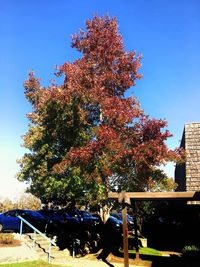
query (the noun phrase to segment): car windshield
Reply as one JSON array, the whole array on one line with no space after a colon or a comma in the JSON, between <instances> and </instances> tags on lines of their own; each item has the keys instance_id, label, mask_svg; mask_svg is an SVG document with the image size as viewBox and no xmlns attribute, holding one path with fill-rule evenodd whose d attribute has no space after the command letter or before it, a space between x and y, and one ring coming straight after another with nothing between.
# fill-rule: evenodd
<instances>
[{"instance_id":1,"label":"car windshield","mask_svg":"<svg viewBox=\"0 0 200 267\"><path fill-rule=\"evenodd\" d=\"M15 216L16 215L16 211L8 211L4 213L3 214L3 215L8 217L9 216Z\"/></svg>"}]
</instances>

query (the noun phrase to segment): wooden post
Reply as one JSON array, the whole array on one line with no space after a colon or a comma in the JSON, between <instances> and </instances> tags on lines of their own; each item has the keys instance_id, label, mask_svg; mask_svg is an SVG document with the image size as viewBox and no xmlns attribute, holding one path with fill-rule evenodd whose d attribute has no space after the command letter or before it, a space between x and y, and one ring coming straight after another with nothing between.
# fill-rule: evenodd
<instances>
[{"instance_id":1,"label":"wooden post","mask_svg":"<svg viewBox=\"0 0 200 267\"><path fill-rule=\"evenodd\" d=\"M136 245L135 243L136 253L136 260L139 260L139 246L138 231L137 216L137 206L136 201L133 202L134 208L134 212L135 210L133 218L134 220L134 227L135 235L135 239Z\"/></svg>"},{"instance_id":2,"label":"wooden post","mask_svg":"<svg viewBox=\"0 0 200 267\"><path fill-rule=\"evenodd\" d=\"M127 217L127 208L124 204L123 207L122 212L123 228L123 242L124 258L124 267L129 267L129 262L128 245L128 234Z\"/></svg>"}]
</instances>

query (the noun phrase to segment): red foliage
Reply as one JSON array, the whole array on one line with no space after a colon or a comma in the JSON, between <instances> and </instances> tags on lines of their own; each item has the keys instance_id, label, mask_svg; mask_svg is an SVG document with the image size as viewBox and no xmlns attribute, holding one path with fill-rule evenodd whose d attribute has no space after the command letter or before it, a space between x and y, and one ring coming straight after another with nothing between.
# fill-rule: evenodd
<instances>
[{"instance_id":1,"label":"red foliage","mask_svg":"<svg viewBox=\"0 0 200 267\"><path fill-rule=\"evenodd\" d=\"M39 98L38 111L51 103L55 103L63 107L70 108L68 124L74 124L80 132L78 136L79 140L73 144L64 156L62 161L53 167L55 172L60 172L72 166L78 165L82 166L83 173L87 176L99 179L98 173L103 177L108 177L118 169L125 173L130 163L134 163L135 169L139 172L152 166L157 166L169 160L177 160L181 159L181 154L179 150L172 151L167 148L165 142L171 135L167 130L163 131L167 124L165 120L150 119L149 117L144 115L136 99L132 97L125 98L124 94L131 86L135 85L135 80L143 77L137 72L140 66L141 56L136 56L136 52L129 52L125 51L121 36L118 32L117 22L115 18L103 17L95 17L91 20L86 20L86 31L81 30L78 34L72 36L72 47L74 47L83 54L82 58L71 63L65 62L58 70L58 75L64 75L64 84L60 86L53 85L48 88L38 91ZM38 81L31 76L28 81L33 84L32 88L38 86ZM31 90L26 92L30 97ZM49 115L45 113L44 117Z\"/></svg>"}]
</instances>

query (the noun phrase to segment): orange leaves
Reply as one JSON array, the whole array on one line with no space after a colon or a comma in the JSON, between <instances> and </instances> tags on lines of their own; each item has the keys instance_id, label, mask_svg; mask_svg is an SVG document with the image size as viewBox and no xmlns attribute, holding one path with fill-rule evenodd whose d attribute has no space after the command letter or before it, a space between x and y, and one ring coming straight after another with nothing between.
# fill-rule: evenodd
<instances>
[{"instance_id":1,"label":"orange leaves","mask_svg":"<svg viewBox=\"0 0 200 267\"><path fill-rule=\"evenodd\" d=\"M141 110L135 98L130 97L125 99L126 98L121 98L117 97L113 96L115 97L105 97L102 101L102 106L101 104L102 112L102 117L112 125L114 125L114 127L122 127L132 123L133 122L133 118L138 118L141 114Z\"/></svg>"},{"instance_id":2,"label":"orange leaves","mask_svg":"<svg viewBox=\"0 0 200 267\"><path fill-rule=\"evenodd\" d=\"M92 20L87 20L86 23L87 33L82 30L77 34L73 36L72 37L72 47L76 47L80 52L81 50L84 54L88 54L92 57L96 57L99 56L103 54L110 54L110 52L115 53L115 54L123 49L122 39L121 35L117 32L117 22L115 18L112 19L108 17L99 17L95 16Z\"/></svg>"},{"instance_id":3,"label":"orange leaves","mask_svg":"<svg viewBox=\"0 0 200 267\"><path fill-rule=\"evenodd\" d=\"M38 79L34 76L34 72L30 72L29 75L28 79L24 82L24 89L25 95L28 100L33 106L37 105L37 103L39 96L38 96L40 89L40 79Z\"/></svg>"},{"instance_id":4,"label":"orange leaves","mask_svg":"<svg viewBox=\"0 0 200 267\"><path fill-rule=\"evenodd\" d=\"M91 145L86 145L88 146L83 146L75 148L73 148L69 151L68 156L73 163L79 163L77 162L81 163L79 162L83 163L87 163L90 159L91 161L92 155L93 157L93 152L91 148L92 148Z\"/></svg>"},{"instance_id":5,"label":"orange leaves","mask_svg":"<svg viewBox=\"0 0 200 267\"><path fill-rule=\"evenodd\" d=\"M115 143L118 136L116 132L110 127L109 126L101 125L101 126L97 128L96 134L96 138L93 140L91 140L84 145L82 146L71 148L67 156L72 162L85 162L85 163L91 160L92 158L101 156L104 151L112 148L112 143L114 142Z\"/></svg>"},{"instance_id":6,"label":"orange leaves","mask_svg":"<svg viewBox=\"0 0 200 267\"><path fill-rule=\"evenodd\" d=\"M111 127L107 125L100 125L97 130L96 134L97 138L97 140L102 140L107 143L108 142L117 138L117 134L115 130Z\"/></svg>"},{"instance_id":7,"label":"orange leaves","mask_svg":"<svg viewBox=\"0 0 200 267\"><path fill-rule=\"evenodd\" d=\"M141 56L136 57L134 52L125 52L122 37L118 32L116 18L102 17L95 17L91 20L86 21L87 32L82 31L72 37L72 47L76 47L79 51L83 52L83 57L81 60L82 68L84 77L90 76L90 80L86 79L90 83L94 83L98 80L98 87L103 87L106 95L113 95L122 96L126 90L134 84L134 80L142 77L138 73L138 69L140 65ZM66 67L62 67L67 76L67 80L70 72L69 69L66 73ZM83 80L80 74L79 80Z\"/></svg>"}]
</instances>

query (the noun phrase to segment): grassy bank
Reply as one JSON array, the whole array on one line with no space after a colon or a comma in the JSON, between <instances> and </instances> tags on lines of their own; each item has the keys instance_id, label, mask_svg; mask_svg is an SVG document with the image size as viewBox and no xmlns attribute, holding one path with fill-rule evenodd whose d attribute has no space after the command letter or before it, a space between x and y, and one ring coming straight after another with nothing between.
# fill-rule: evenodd
<instances>
[{"instance_id":1,"label":"grassy bank","mask_svg":"<svg viewBox=\"0 0 200 267\"><path fill-rule=\"evenodd\" d=\"M152 248L146 247L143 248L143 247L139 249L139 254L143 255L156 256L162 256L162 253L158 250ZM129 254L134 254L137 252L134 250L129 250Z\"/></svg>"}]
</instances>

